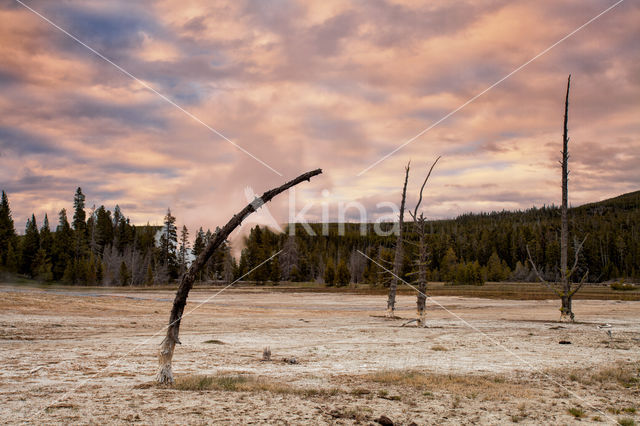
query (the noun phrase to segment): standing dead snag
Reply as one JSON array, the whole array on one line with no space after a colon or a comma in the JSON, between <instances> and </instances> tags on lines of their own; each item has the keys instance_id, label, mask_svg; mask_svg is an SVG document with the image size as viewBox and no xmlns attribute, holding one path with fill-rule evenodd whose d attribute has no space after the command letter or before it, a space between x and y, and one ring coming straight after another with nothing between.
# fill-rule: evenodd
<instances>
[{"instance_id":1,"label":"standing dead snag","mask_svg":"<svg viewBox=\"0 0 640 426\"><path fill-rule=\"evenodd\" d=\"M418 258L416 262L417 270L417 278L415 281L417 284L417 323L418 327L426 327L426 300L427 274L429 251L427 241L426 219L422 212L418 217L417 212L422 201L423 197L423 191L434 167L441 157L438 157L431 166L427 175L420 189L418 201L413 212L408 211L413 220L413 224L418 237Z\"/></svg>"},{"instance_id":2,"label":"standing dead snag","mask_svg":"<svg viewBox=\"0 0 640 426\"><path fill-rule=\"evenodd\" d=\"M174 300L166 336L162 342L159 357L159 371L157 377L158 382L164 384L173 383L172 365L171 365L175 344L180 342L178 338L181 319L189 292L200 271L217 248L225 241L232 231L240 225L245 218L279 194L304 181L309 181L313 177L322 173L321 168L303 174L279 187L265 192L261 197L256 199L235 215L231 219L223 228L216 232L203 251L195 260L187 272L183 275Z\"/></svg>"},{"instance_id":3,"label":"standing dead snag","mask_svg":"<svg viewBox=\"0 0 640 426\"><path fill-rule=\"evenodd\" d=\"M568 177L569 173L568 166L568 161L569 157L568 150L568 114L570 83L571 74L569 75L567 85L565 104L563 132L563 141L562 160L560 161L562 168L562 194L561 217L561 237L560 284L561 290L559 290L545 280L540 273L532 259L528 246L527 249L529 260L539 280L549 287L560 297L562 302L561 309L561 321L574 321L574 315L572 311L572 297L583 285L588 275L588 270L584 275L581 280L574 288L572 281L572 276L575 272L578 266L579 254L586 240L586 236L581 243L576 243L574 264L569 271L568 266Z\"/></svg>"},{"instance_id":4,"label":"standing dead snag","mask_svg":"<svg viewBox=\"0 0 640 426\"><path fill-rule=\"evenodd\" d=\"M406 192L410 166L410 162L405 168L405 178L403 187L401 203L399 215L399 228L396 243L392 277L389 289L387 308L387 316L393 318L395 315L395 301L399 275L400 277L403 260L403 237L404 217L404 213L406 197Z\"/></svg>"}]
</instances>

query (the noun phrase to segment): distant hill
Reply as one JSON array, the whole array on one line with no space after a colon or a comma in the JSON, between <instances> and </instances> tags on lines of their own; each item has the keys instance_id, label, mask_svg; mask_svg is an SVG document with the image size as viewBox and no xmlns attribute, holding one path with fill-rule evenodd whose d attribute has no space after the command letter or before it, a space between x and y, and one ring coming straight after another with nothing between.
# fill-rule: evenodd
<instances>
[{"instance_id":1,"label":"distant hill","mask_svg":"<svg viewBox=\"0 0 640 426\"><path fill-rule=\"evenodd\" d=\"M526 249L528 245L535 261L549 280L555 279L558 272L560 249L560 209L554 205L522 211L506 211L464 214L454 219L429 221L430 266L431 280L445 280L453 259L457 264L481 269L487 280L515 280L532 281L536 279L529 269ZM359 254L357 249L385 265L393 258L392 249L396 237L381 237L373 233L373 225L367 224L367 235L360 236L360 224L345 224L345 235L338 235L338 225L332 222L329 226L329 235L322 236L322 224L310 224L317 236L309 237L301 226L297 225L296 236L290 239L287 235L274 233L266 228L254 228L248 238L240 260L240 274L249 271L261 258L259 253L273 253L278 250L284 250L280 263L260 270L253 279L261 280L281 273L285 279L308 281L322 279L327 264L337 268L341 262L349 268L352 281L385 284L379 267ZM623 278L640 281L640 190L604 200L569 209L570 241L579 241L587 237L579 259L579 275L588 272L588 281L597 282ZM411 224L407 224L407 240L403 270L406 278L410 279L415 257ZM570 261L574 259L573 244L569 251ZM283 271L268 271L278 267Z\"/></svg>"}]
</instances>

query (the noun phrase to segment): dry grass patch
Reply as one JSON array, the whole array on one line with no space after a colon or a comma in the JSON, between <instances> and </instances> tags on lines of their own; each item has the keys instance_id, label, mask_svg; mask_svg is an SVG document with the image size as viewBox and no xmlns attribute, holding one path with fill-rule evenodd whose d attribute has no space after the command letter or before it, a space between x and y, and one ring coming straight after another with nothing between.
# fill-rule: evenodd
<instances>
[{"instance_id":1,"label":"dry grass patch","mask_svg":"<svg viewBox=\"0 0 640 426\"><path fill-rule=\"evenodd\" d=\"M469 397L469 395L481 396L486 400L503 400L507 394L510 398L526 398L530 396L531 386L508 381L502 376L463 375L426 373L413 370L387 370L364 376L365 380L383 384L414 388L423 392L427 391L431 392L436 391Z\"/></svg>"},{"instance_id":2,"label":"dry grass patch","mask_svg":"<svg viewBox=\"0 0 640 426\"><path fill-rule=\"evenodd\" d=\"M640 390L640 362L617 362L612 365L598 369L576 369L569 371L561 371L555 370L554 373L573 381L589 386L597 385L614 386L621 386L625 388Z\"/></svg>"},{"instance_id":3,"label":"dry grass patch","mask_svg":"<svg viewBox=\"0 0 640 426\"><path fill-rule=\"evenodd\" d=\"M185 391L201 391L210 390L236 392L269 392L279 394L288 394L308 397L317 396L332 396L342 393L341 389L333 388L302 388L283 383L276 382L262 378L248 375L226 375L225 374L212 376L204 375L191 375L179 377L175 380L173 387L175 389Z\"/></svg>"}]
</instances>

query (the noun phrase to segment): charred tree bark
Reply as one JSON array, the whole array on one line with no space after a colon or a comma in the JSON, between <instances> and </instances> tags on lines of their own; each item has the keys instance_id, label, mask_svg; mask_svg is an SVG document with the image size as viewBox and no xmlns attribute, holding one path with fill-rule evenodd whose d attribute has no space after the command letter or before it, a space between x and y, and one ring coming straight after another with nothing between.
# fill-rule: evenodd
<instances>
[{"instance_id":1,"label":"charred tree bark","mask_svg":"<svg viewBox=\"0 0 640 426\"><path fill-rule=\"evenodd\" d=\"M561 284L563 291L561 314L561 321L573 321L574 315L571 309L571 286L568 274L569 274L567 262L568 252L568 221L567 217L568 203L568 177L569 173L568 166L568 140L568 111L569 101L570 81L571 75L569 75L567 85L565 104L563 134L562 169L562 194L561 217Z\"/></svg>"},{"instance_id":2,"label":"charred tree bark","mask_svg":"<svg viewBox=\"0 0 640 426\"><path fill-rule=\"evenodd\" d=\"M238 227L246 217L279 194L304 181L309 181L313 177L322 173L321 168L303 174L279 187L265 192L261 197L256 199L235 215L231 219L224 227L214 234L203 251L196 259L186 273L183 275L174 300L166 336L162 342L159 357L159 371L157 375L157 382L164 384L173 383L172 360L176 343L181 344L178 337L180 324L188 295L199 272L206 264L208 260L220 245L224 242L234 229Z\"/></svg>"},{"instance_id":3,"label":"charred tree bark","mask_svg":"<svg viewBox=\"0 0 640 426\"><path fill-rule=\"evenodd\" d=\"M406 197L406 192L409 174L410 164L408 164L405 169L405 178L403 187L401 203L399 215L399 228L396 243L393 268L393 274L390 285L387 306L387 316L391 317L395 317L395 302L398 282L398 278L401 273L403 258L403 239L404 217L404 213Z\"/></svg>"}]
</instances>

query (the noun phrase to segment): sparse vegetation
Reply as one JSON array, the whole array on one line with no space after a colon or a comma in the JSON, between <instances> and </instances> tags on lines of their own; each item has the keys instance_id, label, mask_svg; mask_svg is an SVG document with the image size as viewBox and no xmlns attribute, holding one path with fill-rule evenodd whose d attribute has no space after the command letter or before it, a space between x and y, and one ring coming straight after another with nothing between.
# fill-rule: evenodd
<instances>
[{"instance_id":1,"label":"sparse vegetation","mask_svg":"<svg viewBox=\"0 0 640 426\"><path fill-rule=\"evenodd\" d=\"M475 393L482 396L484 400L501 400L507 395L514 397L528 397L529 389L519 383L507 382L504 377L496 376L459 375L447 374L435 374L418 372L414 370L390 370L371 374L363 377L366 380L387 385L405 386L418 389L424 392L443 391L455 395L464 396Z\"/></svg>"},{"instance_id":2,"label":"sparse vegetation","mask_svg":"<svg viewBox=\"0 0 640 426\"><path fill-rule=\"evenodd\" d=\"M209 344L214 344L221 345L226 344L222 341L217 339L210 339L205 341L202 343Z\"/></svg>"},{"instance_id":3,"label":"sparse vegetation","mask_svg":"<svg viewBox=\"0 0 640 426\"><path fill-rule=\"evenodd\" d=\"M631 418L622 418L618 419L618 424L621 426L634 426L636 425L635 421Z\"/></svg>"},{"instance_id":4,"label":"sparse vegetation","mask_svg":"<svg viewBox=\"0 0 640 426\"><path fill-rule=\"evenodd\" d=\"M576 418L581 418L585 416L585 413L583 409L579 407L572 407L568 409L569 414Z\"/></svg>"},{"instance_id":5,"label":"sparse vegetation","mask_svg":"<svg viewBox=\"0 0 640 426\"><path fill-rule=\"evenodd\" d=\"M213 376L203 375L189 375L176 378L172 388L184 391L202 391L209 390L235 392L269 392L279 394L287 394L298 395L307 397L318 396L333 396L344 392L337 388L307 388L297 387L284 383L277 382L270 379L261 378L247 375L222 375Z\"/></svg>"},{"instance_id":6,"label":"sparse vegetation","mask_svg":"<svg viewBox=\"0 0 640 426\"><path fill-rule=\"evenodd\" d=\"M640 387L640 363L636 362L617 362L613 365L599 369L583 370L576 370L566 373L569 379L585 385L603 384L610 385L618 385L627 388L636 388Z\"/></svg>"},{"instance_id":7,"label":"sparse vegetation","mask_svg":"<svg viewBox=\"0 0 640 426\"><path fill-rule=\"evenodd\" d=\"M618 291L633 291L637 289L638 288L634 285L629 283L619 282L615 282L610 285L611 289Z\"/></svg>"}]
</instances>

